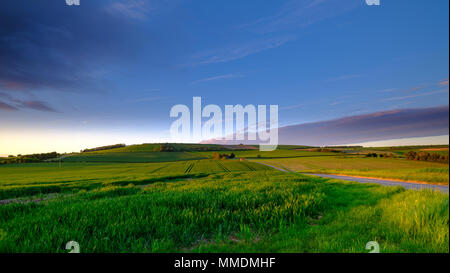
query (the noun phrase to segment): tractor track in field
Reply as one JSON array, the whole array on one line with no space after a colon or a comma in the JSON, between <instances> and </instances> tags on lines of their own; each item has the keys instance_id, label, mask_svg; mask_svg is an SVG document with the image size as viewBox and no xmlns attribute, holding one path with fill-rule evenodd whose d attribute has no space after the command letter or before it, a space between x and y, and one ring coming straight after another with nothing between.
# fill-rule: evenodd
<instances>
[{"instance_id":1,"label":"tractor track in field","mask_svg":"<svg viewBox=\"0 0 450 273\"><path fill-rule=\"evenodd\" d=\"M150 173L154 173L158 172L163 169L168 167L167 166L167 165L160 167L155 169L151 171L150 172Z\"/></svg>"},{"instance_id":2,"label":"tractor track in field","mask_svg":"<svg viewBox=\"0 0 450 273\"><path fill-rule=\"evenodd\" d=\"M187 167L185 171L185 173L188 173L186 174L190 173L193 168L195 164L194 162L190 162Z\"/></svg>"},{"instance_id":3,"label":"tractor track in field","mask_svg":"<svg viewBox=\"0 0 450 273\"><path fill-rule=\"evenodd\" d=\"M256 171L256 169L252 166L249 164L245 162L241 162L243 161L239 162L250 170L252 171Z\"/></svg>"},{"instance_id":4,"label":"tractor track in field","mask_svg":"<svg viewBox=\"0 0 450 273\"><path fill-rule=\"evenodd\" d=\"M216 162L219 167L220 168L224 171L229 172L231 171L221 163L223 162L216 161Z\"/></svg>"}]
</instances>

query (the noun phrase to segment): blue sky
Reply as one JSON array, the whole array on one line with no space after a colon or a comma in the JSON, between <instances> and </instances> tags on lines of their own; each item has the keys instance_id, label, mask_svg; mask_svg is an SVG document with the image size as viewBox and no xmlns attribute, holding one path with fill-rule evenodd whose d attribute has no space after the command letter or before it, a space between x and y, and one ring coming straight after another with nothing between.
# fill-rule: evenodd
<instances>
[{"instance_id":1,"label":"blue sky","mask_svg":"<svg viewBox=\"0 0 450 273\"><path fill-rule=\"evenodd\" d=\"M72 151L97 145L167 141L170 123L169 110L175 104L192 105L192 96L201 96L205 104L279 104L280 126L323 121L395 109L422 108L448 105L449 4L447 0L413 0L381 1L381 6L367 6L364 0L208 1L81 0L81 6L67 6L64 0L29 1L27 5L22 1L5 0L0 5L0 154L34 152L51 150Z\"/></svg>"}]
</instances>

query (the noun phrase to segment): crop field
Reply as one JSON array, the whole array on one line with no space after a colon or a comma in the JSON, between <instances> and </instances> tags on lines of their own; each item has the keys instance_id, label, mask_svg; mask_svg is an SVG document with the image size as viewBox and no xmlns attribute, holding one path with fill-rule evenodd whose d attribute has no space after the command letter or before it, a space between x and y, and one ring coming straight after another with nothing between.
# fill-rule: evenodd
<instances>
[{"instance_id":1,"label":"crop field","mask_svg":"<svg viewBox=\"0 0 450 273\"><path fill-rule=\"evenodd\" d=\"M315 152L303 150L278 150L272 151L262 152L258 150L230 151L218 151L221 153L234 153L236 157L241 158L276 158L311 157L321 157L334 156L337 154L335 153ZM212 152L192 152L195 154L201 156L208 157L212 157Z\"/></svg>"},{"instance_id":2,"label":"crop field","mask_svg":"<svg viewBox=\"0 0 450 273\"><path fill-rule=\"evenodd\" d=\"M445 184L449 184L449 166L446 164L427 162L406 160L401 158L397 159L385 158L370 158L354 156L332 156L328 157L294 158L270 159L257 159L256 161L268 164L289 170L302 172L319 173L336 174L394 179L409 181L428 182Z\"/></svg>"},{"instance_id":3,"label":"crop field","mask_svg":"<svg viewBox=\"0 0 450 273\"><path fill-rule=\"evenodd\" d=\"M63 162L116 162L131 163L135 162L139 163L152 162L164 162L185 160L200 159L206 158L206 157L188 152L119 152L101 151L103 152L82 153L69 156L62 159Z\"/></svg>"},{"instance_id":4,"label":"crop field","mask_svg":"<svg viewBox=\"0 0 450 273\"><path fill-rule=\"evenodd\" d=\"M409 151L420 152L437 153L443 155L448 155L449 153L449 145L425 145L423 146L410 146L388 147L384 147L370 148L371 150L380 151L389 151L397 154L402 155Z\"/></svg>"},{"instance_id":5,"label":"crop field","mask_svg":"<svg viewBox=\"0 0 450 273\"><path fill-rule=\"evenodd\" d=\"M265 169L238 171L216 171L214 164L218 166L224 162L205 161L205 165L196 161L184 163L184 172L199 169L215 170L215 173L175 180L159 179L145 184L134 183L163 164L146 164L121 164L73 166L72 170L83 169L79 178L90 173L86 169L98 169L95 180L109 180L97 188L80 190L40 199L19 199L15 202L0 205L0 252L65 252L65 243L75 239L80 245L81 252L323 252L366 252L365 243L375 240L380 244L380 252L449 252L448 228L449 210L448 194L428 191L409 191L396 187L386 187L308 177L298 174ZM27 170L43 177L50 167L32 166ZM224 163L223 169L239 168L239 161ZM177 162L173 173L183 173L182 163ZM122 182L125 176L129 176L130 184L113 182ZM26 183L25 175L22 179L23 187ZM250 167L257 167L250 163L245 162ZM1 166L3 180L5 170ZM11 173L5 177L13 178Z\"/></svg>"},{"instance_id":6,"label":"crop field","mask_svg":"<svg viewBox=\"0 0 450 273\"><path fill-rule=\"evenodd\" d=\"M64 162L106 162L139 163L162 162L177 161L201 159L212 158L213 152L215 151L195 151L196 147L190 149L194 151L172 152L163 152L151 151L156 145L147 144L149 145L138 145L108 150L73 154L65 156L61 159ZM278 158L301 157L309 157L330 156L337 155L334 153L315 152L298 150L278 150L267 152L261 152L257 150L217 150L218 153L235 154L236 157L241 158ZM176 149L184 149L188 150L190 146L175 146Z\"/></svg>"},{"instance_id":7,"label":"crop field","mask_svg":"<svg viewBox=\"0 0 450 273\"><path fill-rule=\"evenodd\" d=\"M161 144L148 143L150 144L144 144L132 145L124 147L116 148L108 150L104 150L91 152L88 153L131 153L152 152L159 151ZM172 143L167 145L169 145L173 148L175 152L205 150L213 151L214 150L224 150L224 147L220 145L210 144L178 144Z\"/></svg>"},{"instance_id":8,"label":"crop field","mask_svg":"<svg viewBox=\"0 0 450 273\"><path fill-rule=\"evenodd\" d=\"M360 154L372 153L374 152L379 153L392 154L396 155L401 156L410 151L418 152L425 151L431 153L436 153L444 155L448 155L449 151L449 145L420 145L416 146L407 146L385 147L349 147L341 148L339 147L334 149L347 153Z\"/></svg>"},{"instance_id":9,"label":"crop field","mask_svg":"<svg viewBox=\"0 0 450 273\"><path fill-rule=\"evenodd\" d=\"M436 163L405 160L401 158L370 158L359 156L284 148L271 152L260 152L256 150L222 150L217 152L236 155L236 159L219 160L211 159L213 146L206 147L187 145L173 146L178 150L171 152L149 151L160 146L145 144L100 151L73 154L52 162L0 165L0 252L66 252L65 245L68 241L78 241L82 252L366 252L365 246L368 241L378 241L381 252L449 252L449 194L428 190L414 191L396 187L388 187L307 176L300 172L320 172L393 178L448 183L448 165ZM257 162L268 164L296 172L282 172ZM241 156L250 160L238 160Z\"/></svg>"},{"instance_id":10,"label":"crop field","mask_svg":"<svg viewBox=\"0 0 450 273\"><path fill-rule=\"evenodd\" d=\"M131 184L138 185L151 183L154 181L162 181L176 179L184 179L189 177L204 174L238 171L252 171L270 169L257 163L234 161L197 160L195 161L172 162L162 163L135 163L131 164L111 163L61 163L47 163L23 164L0 166L0 200L10 198L47 193L71 192L83 189L87 190L110 185L126 185Z\"/></svg>"}]
</instances>

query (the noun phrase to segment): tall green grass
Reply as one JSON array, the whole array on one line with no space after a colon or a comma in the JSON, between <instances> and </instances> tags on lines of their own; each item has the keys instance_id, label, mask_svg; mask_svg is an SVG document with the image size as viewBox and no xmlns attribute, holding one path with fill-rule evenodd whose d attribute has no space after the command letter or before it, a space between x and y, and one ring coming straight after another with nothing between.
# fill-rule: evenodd
<instances>
[{"instance_id":1,"label":"tall green grass","mask_svg":"<svg viewBox=\"0 0 450 273\"><path fill-rule=\"evenodd\" d=\"M65 252L65 244L72 240L79 242L82 252L266 252L367 252L364 247L368 241L378 241L382 252L448 252L448 217L449 203L448 194L426 191L407 191L401 188L322 179L271 170L249 171L241 172L230 172L224 171L197 178L159 182L144 185L106 184L99 188L61 196L36 203L14 203L0 206L0 252Z\"/></svg>"}]
</instances>

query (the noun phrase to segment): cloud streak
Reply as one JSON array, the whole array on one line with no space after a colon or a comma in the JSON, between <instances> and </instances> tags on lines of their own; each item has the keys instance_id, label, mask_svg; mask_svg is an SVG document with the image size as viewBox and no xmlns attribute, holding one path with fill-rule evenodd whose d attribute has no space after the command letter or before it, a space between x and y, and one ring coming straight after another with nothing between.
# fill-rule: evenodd
<instances>
[{"instance_id":1,"label":"cloud streak","mask_svg":"<svg viewBox=\"0 0 450 273\"><path fill-rule=\"evenodd\" d=\"M213 81L227 79L243 77L242 75L236 74L225 74L227 75L223 75L215 76L203 79L198 80L191 82L191 85L193 85L204 82L208 82Z\"/></svg>"},{"instance_id":2,"label":"cloud streak","mask_svg":"<svg viewBox=\"0 0 450 273\"><path fill-rule=\"evenodd\" d=\"M349 0L345 1L339 0L294 0L286 3L275 13L269 16L263 17L251 22L239 26L238 29L247 29L262 33L271 33L297 29L305 27L326 19L331 18L361 6L361 1L355 0Z\"/></svg>"},{"instance_id":3,"label":"cloud streak","mask_svg":"<svg viewBox=\"0 0 450 273\"><path fill-rule=\"evenodd\" d=\"M266 39L262 39L255 41L247 42L240 44L217 49L209 50L198 53L191 56L191 61L185 66L193 66L204 65L229 62L240 59L260 52L279 47L295 39L295 37L291 36L285 36L281 37L278 37Z\"/></svg>"},{"instance_id":4,"label":"cloud streak","mask_svg":"<svg viewBox=\"0 0 450 273\"><path fill-rule=\"evenodd\" d=\"M393 101L402 100L419 97L434 95L438 94L447 93L450 91L447 88L446 90L442 90L432 91L424 93L417 94L405 96L401 96L388 98L381 100L382 102Z\"/></svg>"},{"instance_id":5,"label":"cloud streak","mask_svg":"<svg viewBox=\"0 0 450 273\"><path fill-rule=\"evenodd\" d=\"M0 101L0 110L9 111L16 111L19 109L11 105L4 102Z\"/></svg>"},{"instance_id":6,"label":"cloud streak","mask_svg":"<svg viewBox=\"0 0 450 273\"><path fill-rule=\"evenodd\" d=\"M45 112L59 112L57 111L51 107L46 103L42 101L34 100L30 100L32 101L23 101L21 105L22 109L23 108L31 109Z\"/></svg>"},{"instance_id":7,"label":"cloud streak","mask_svg":"<svg viewBox=\"0 0 450 273\"><path fill-rule=\"evenodd\" d=\"M405 138L445 135L449 135L449 105L445 106L417 109L399 109L345 117L338 119L280 127L279 130L279 144L304 145L319 146L343 144ZM254 141L229 141L217 140L216 143L229 144L237 144L241 143L250 144L258 144ZM215 143L210 141L207 143Z\"/></svg>"},{"instance_id":8,"label":"cloud streak","mask_svg":"<svg viewBox=\"0 0 450 273\"><path fill-rule=\"evenodd\" d=\"M109 13L115 16L125 17L133 19L143 20L147 18L150 9L147 2L140 0L130 0L126 1L115 2L107 6L106 6L105 10Z\"/></svg>"}]
</instances>

